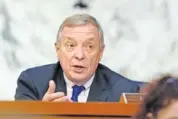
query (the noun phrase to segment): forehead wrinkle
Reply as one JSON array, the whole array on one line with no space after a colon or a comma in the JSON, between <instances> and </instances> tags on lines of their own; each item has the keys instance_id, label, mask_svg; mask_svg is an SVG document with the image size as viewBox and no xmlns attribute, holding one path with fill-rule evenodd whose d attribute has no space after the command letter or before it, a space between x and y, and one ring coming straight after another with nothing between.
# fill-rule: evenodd
<instances>
[{"instance_id":1,"label":"forehead wrinkle","mask_svg":"<svg viewBox=\"0 0 178 119\"><path fill-rule=\"evenodd\" d=\"M88 35L86 34L92 35L90 34L98 35L98 33L94 31L80 31L82 30L78 31L69 30L71 31L69 31L65 30L67 31L62 31L62 34L83 34Z\"/></svg>"},{"instance_id":2,"label":"forehead wrinkle","mask_svg":"<svg viewBox=\"0 0 178 119\"><path fill-rule=\"evenodd\" d=\"M98 38L91 36L93 37L89 37L84 39L78 39L74 37L69 37L71 36L67 37L69 36L64 36L63 40L64 42L67 41L72 41L84 43L92 43L96 45L97 43L98 45L99 40L96 39Z\"/></svg>"},{"instance_id":3,"label":"forehead wrinkle","mask_svg":"<svg viewBox=\"0 0 178 119\"><path fill-rule=\"evenodd\" d=\"M79 27L81 26L72 27L68 27L66 26L61 32L61 37L65 38L69 38L74 40L80 38L80 37L82 38L86 38L86 41L93 41L98 38L99 38L99 33L97 29L97 27L96 29L93 25L92 28L90 25L89 28L85 26L83 27L84 26Z\"/></svg>"}]
</instances>

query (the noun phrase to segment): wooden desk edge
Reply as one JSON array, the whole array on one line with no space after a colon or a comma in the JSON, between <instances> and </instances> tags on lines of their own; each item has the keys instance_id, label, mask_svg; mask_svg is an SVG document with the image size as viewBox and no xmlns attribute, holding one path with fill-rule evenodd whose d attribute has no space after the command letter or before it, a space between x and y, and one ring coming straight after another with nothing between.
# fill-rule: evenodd
<instances>
[{"instance_id":1,"label":"wooden desk edge","mask_svg":"<svg viewBox=\"0 0 178 119\"><path fill-rule=\"evenodd\" d=\"M46 102L30 101L26 102L28 101L1 101L0 104L0 114L46 114L51 115L55 114L70 115L100 115L115 116L119 115L126 116L130 116L135 114L137 110L138 106L137 104L125 104L113 103L97 102L79 103L56 103Z\"/></svg>"}]
</instances>

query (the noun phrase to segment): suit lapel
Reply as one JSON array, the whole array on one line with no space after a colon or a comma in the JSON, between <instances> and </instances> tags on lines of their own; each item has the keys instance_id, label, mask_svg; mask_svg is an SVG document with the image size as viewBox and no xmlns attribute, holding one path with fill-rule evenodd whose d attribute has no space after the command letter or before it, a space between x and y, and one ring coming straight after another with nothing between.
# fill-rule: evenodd
<instances>
[{"instance_id":1,"label":"suit lapel","mask_svg":"<svg viewBox=\"0 0 178 119\"><path fill-rule=\"evenodd\" d=\"M108 85L104 77L100 72L96 71L95 77L90 89L89 94L87 101L87 102L100 101L106 101L109 93L107 89Z\"/></svg>"},{"instance_id":2,"label":"suit lapel","mask_svg":"<svg viewBox=\"0 0 178 119\"><path fill-rule=\"evenodd\" d=\"M53 80L54 80L56 84L56 88L55 92L64 92L66 96L67 92L66 87L66 84L64 78L62 69L59 63L58 62L56 67L55 71L56 69L54 76Z\"/></svg>"}]
</instances>

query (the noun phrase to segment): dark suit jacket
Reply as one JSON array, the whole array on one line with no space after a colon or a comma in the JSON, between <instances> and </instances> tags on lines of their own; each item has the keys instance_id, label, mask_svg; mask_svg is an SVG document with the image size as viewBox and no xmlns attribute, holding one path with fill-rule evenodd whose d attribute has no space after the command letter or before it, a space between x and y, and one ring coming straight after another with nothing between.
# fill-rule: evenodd
<instances>
[{"instance_id":1,"label":"dark suit jacket","mask_svg":"<svg viewBox=\"0 0 178 119\"><path fill-rule=\"evenodd\" d=\"M15 100L42 100L42 99L48 88L48 84L50 80L54 80L56 84L56 92L63 91L66 95L66 86L63 75L63 72L59 62L58 63L41 66L28 69L22 72L19 77L17 83L17 87L15 96ZM126 92L134 93L138 91L139 89L135 82L128 79L116 73L105 66L101 64L99 64L97 68L95 77L91 87L87 101L95 101L114 102L118 102L120 98L121 94L121 93Z\"/></svg>"}]
</instances>

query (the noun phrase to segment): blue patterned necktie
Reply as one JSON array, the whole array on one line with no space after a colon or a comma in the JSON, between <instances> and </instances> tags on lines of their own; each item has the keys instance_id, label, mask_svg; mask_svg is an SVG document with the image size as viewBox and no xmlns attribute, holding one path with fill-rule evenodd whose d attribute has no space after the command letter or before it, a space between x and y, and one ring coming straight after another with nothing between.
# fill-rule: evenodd
<instances>
[{"instance_id":1,"label":"blue patterned necktie","mask_svg":"<svg viewBox=\"0 0 178 119\"><path fill-rule=\"evenodd\" d=\"M85 87L83 86L79 86L75 85L71 88L73 88L73 91L71 99L72 100L75 102L78 102L78 97L80 93L84 90L85 90Z\"/></svg>"}]
</instances>

